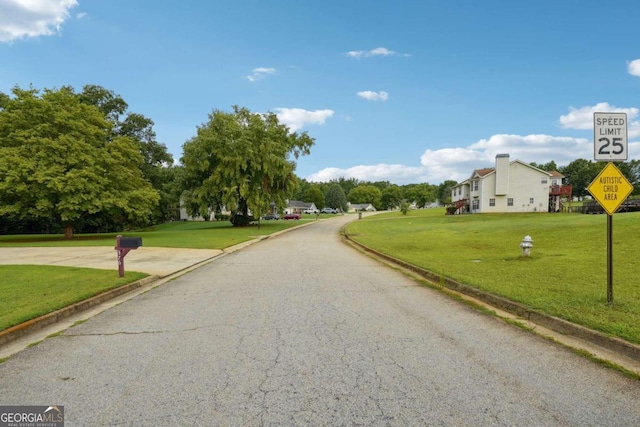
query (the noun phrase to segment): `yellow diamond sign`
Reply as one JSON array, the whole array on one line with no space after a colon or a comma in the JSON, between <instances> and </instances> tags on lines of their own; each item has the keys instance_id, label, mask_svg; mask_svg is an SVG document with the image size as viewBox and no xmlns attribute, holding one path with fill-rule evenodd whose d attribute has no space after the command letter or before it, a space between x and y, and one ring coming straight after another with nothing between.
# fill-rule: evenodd
<instances>
[{"instance_id":1,"label":"yellow diamond sign","mask_svg":"<svg viewBox=\"0 0 640 427\"><path fill-rule=\"evenodd\" d=\"M589 186L587 189L609 215L613 215L620 206L633 190L632 185L613 163L609 162L605 167Z\"/></svg>"}]
</instances>

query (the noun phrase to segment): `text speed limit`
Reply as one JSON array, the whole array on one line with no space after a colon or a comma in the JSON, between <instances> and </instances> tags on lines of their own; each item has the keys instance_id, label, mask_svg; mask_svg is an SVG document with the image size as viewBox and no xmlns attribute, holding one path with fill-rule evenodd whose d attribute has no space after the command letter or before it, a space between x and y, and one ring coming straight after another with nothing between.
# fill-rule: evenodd
<instances>
[{"instance_id":1,"label":"text speed limit","mask_svg":"<svg viewBox=\"0 0 640 427\"><path fill-rule=\"evenodd\" d=\"M626 113L608 113L594 112L594 159L597 161L624 161L628 159L627 138L627 117Z\"/></svg>"}]
</instances>

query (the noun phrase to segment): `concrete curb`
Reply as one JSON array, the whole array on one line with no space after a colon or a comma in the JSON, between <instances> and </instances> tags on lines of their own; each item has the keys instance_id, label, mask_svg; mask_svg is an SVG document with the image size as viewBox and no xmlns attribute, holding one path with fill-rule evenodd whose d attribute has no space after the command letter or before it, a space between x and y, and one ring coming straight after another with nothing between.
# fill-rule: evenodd
<instances>
[{"instance_id":1,"label":"concrete curb","mask_svg":"<svg viewBox=\"0 0 640 427\"><path fill-rule=\"evenodd\" d=\"M377 251L351 239L344 229L342 234L349 243L390 263L411 271L433 283L472 297L502 310L521 317L531 322L561 334L568 335L591 342L598 346L617 353L634 360L640 361L640 346L634 344L619 338L606 335L602 333L559 318L541 313L507 299L493 295L408 263Z\"/></svg>"}]
</instances>

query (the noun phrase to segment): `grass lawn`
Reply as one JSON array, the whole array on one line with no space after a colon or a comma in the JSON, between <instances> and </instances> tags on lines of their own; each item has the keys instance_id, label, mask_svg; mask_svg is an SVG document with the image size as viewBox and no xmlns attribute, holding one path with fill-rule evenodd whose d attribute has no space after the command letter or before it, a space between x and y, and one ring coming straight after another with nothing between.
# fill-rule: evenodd
<instances>
[{"instance_id":1,"label":"grass lawn","mask_svg":"<svg viewBox=\"0 0 640 427\"><path fill-rule=\"evenodd\" d=\"M127 272L123 278L117 277L113 270L102 270L82 268L51 266L23 265L0 265L0 274L2 278L0 282L0 331L39 316L65 307L110 289L116 288L147 276L143 273Z\"/></svg>"},{"instance_id":2,"label":"grass lawn","mask_svg":"<svg viewBox=\"0 0 640 427\"><path fill-rule=\"evenodd\" d=\"M115 246L116 234L121 234L127 237L131 236L142 237L144 246L204 249L223 249L250 240L259 235L267 235L311 221L316 220L314 215L304 215L301 220L295 220L261 221L260 227L256 224L246 227L233 227L229 221L198 222L171 222L145 229L118 233L97 234L79 234L70 239L65 239L63 235L18 235L0 236L0 247L17 246ZM320 218L333 217L330 215L321 215Z\"/></svg>"},{"instance_id":3,"label":"grass lawn","mask_svg":"<svg viewBox=\"0 0 640 427\"><path fill-rule=\"evenodd\" d=\"M607 280L606 215L560 214L487 214L446 216L443 209L409 211L407 216L397 213L386 213L364 218L348 225L347 232L353 239L387 254L493 294L502 296L540 311L640 344L640 257L636 256L640 242L640 213L626 213L613 215L614 305L608 306L606 296ZM534 244L530 258L522 257L519 245L524 235L531 235Z\"/></svg>"}]
</instances>

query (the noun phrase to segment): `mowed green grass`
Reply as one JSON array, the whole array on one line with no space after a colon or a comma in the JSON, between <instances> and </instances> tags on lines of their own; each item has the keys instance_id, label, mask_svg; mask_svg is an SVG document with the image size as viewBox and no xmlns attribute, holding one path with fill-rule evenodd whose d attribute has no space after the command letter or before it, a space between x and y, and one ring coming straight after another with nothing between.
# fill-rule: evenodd
<instances>
[{"instance_id":1,"label":"mowed green grass","mask_svg":"<svg viewBox=\"0 0 640 427\"><path fill-rule=\"evenodd\" d=\"M119 278L115 270L102 270L70 267L27 265L0 265L0 275L2 279L0 283L0 331L23 322L54 311L91 297L100 293L132 282L147 276L146 274L133 272L126 272L124 278Z\"/></svg>"},{"instance_id":2,"label":"mowed green grass","mask_svg":"<svg viewBox=\"0 0 640 427\"><path fill-rule=\"evenodd\" d=\"M17 246L52 246L56 247L77 246L115 246L116 236L120 234L128 237L134 236L143 238L143 246L203 249L223 249L253 239L257 236L270 234L315 220L315 216L303 216L301 220L295 220L261 221L260 227L256 224L245 227L233 227L229 221L218 221L206 222L202 221L186 222L171 222L145 229L115 233L93 234L77 234L71 239L65 239L63 235L18 235L0 236L0 247Z\"/></svg>"},{"instance_id":3,"label":"mowed green grass","mask_svg":"<svg viewBox=\"0 0 640 427\"><path fill-rule=\"evenodd\" d=\"M504 297L539 311L555 316L640 344L640 213L626 213L613 215L613 275L614 305L607 304L607 216L575 214L491 214L446 216L442 209L412 211L406 216L396 213L386 213L363 218L348 225L347 232L355 240L384 253L482 290ZM523 257L519 245L524 235L531 235L534 244L530 257Z\"/></svg>"}]
</instances>

